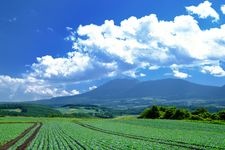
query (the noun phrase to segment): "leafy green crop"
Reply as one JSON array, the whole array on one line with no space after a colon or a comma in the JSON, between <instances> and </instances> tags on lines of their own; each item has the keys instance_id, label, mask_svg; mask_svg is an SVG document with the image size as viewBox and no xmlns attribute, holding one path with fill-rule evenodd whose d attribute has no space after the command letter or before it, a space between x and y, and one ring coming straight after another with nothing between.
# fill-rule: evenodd
<instances>
[{"instance_id":1,"label":"leafy green crop","mask_svg":"<svg viewBox=\"0 0 225 150\"><path fill-rule=\"evenodd\" d=\"M13 124L0 124L0 146L9 141L12 139L14 139L16 137L27 128L32 125L30 124L20 124L17 123Z\"/></svg>"},{"instance_id":2,"label":"leafy green crop","mask_svg":"<svg viewBox=\"0 0 225 150\"><path fill-rule=\"evenodd\" d=\"M64 122L54 121L52 122L46 122L43 127L40 131L39 135L36 138L32 143L29 148L30 149L34 150L39 149L51 149L49 150L58 149L78 149L76 150L85 149L116 149L114 150L121 149L153 149L160 148L160 149L164 148L173 147L173 149L180 149L179 147L173 146L169 146L156 143L148 142L140 140L132 139L120 136L113 135L107 134L100 132L91 130L84 127L82 127L72 122Z\"/></svg>"},{"instance_id":3,"label":"leafy green crop","mask_svg":"<svg viewBox=\"0 0 225 150\"><path fill-rule=\"evenodd\" d=\"M225 148L225 125L211 124L207 123L195 122L186 121L166 120L146 120L142 119L142 120L132 119L134 120L92 120L86 121L86 124L92 125L92 126L107 130L140 136L146 137L146 139L156 139L164 141L170 141L173 143L178 143L183 142L192 145L198 145L204 147L211 147Z\"/></svg>"},{"instance_id":4,"label":"leafy green crop","mask_svg":"<svg viewBox=\"0 0 225 150\"><path fill-rule=\"evenodd\" d=\"M82 119L60 118L34 118L18 117L12 118L4 117L0 122L5 122L15 120L28 121L26 122L33 121L42 122L43 124L35 138L32 140L27 149L33 150L37 150L41 149L46 150L58 150L65 149L80 150L84 149L105 150L126 150L135 149L139 150L158 149L219 149L225 149L225 125L213 124L197 122L184 121L162 120L140 119ZM4 128L0 126L2 131L8 127L8 131L11 131L14 137L17 135L29 126L29 124L11 124ZM19 145L23 144L26 138L30 136L34 130L33 129L16 143L11 149L15 148ZM5 131L2 132L0 137L1 141L10 133ZM12 139L13 137L8 137L8 139Z\"/></svg>"}]
</instances>

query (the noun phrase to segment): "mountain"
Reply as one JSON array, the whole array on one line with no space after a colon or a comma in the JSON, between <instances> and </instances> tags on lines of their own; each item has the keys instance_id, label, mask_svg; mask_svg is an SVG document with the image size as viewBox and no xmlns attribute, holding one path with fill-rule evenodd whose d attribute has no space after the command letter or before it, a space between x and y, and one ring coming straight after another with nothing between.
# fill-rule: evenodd
<instances>
[{"instance_id":1,"label":"mountain","mask_svg":"<svg viewBox=\"0 0 225 150\"><path fill-rule=\"evenodd\" d=\"M108 82L109 83L104 84L101 86L91 91L84 94L83 95L87 97L94 98L106 99L107 98L116 98L120 97L129 90L133 87L135 87L139 82L138 80L132 79L117 79L113 80Z\"/></svg>"},{"instance_id":2,"label":"mountain","mask_svg":"<svg viewBox=\"0 0 225 150\"><path fill-rule=\"evenodd\" d=\"M189 82L185 80L177 79L171 79L153 80L141 82L137 80L133 79L117 79L108 82L91 91L79 95L63 97L58 97L46 100L42 100L36 101L34 103L50 105L54 105L77 104L92 104L105 106L109 107L126 108L133 108L144 107L155 103L165 105L212 105L216 104L225 106L225 86L221 87L211 86L202 85Z\"/></svg>"},{"instance_id":3,"label":"mountain","mask_svg":"<svg viewBox=\"0 0 225 150\"><path fill-rule=\"evenodd\" d=\"M101 106L102 101L107 101L110 99L116 99L120 97L121 97L121 95L139 83L139 81L134 79L116 79L108 82L91 91L81 94L72 96L58 97L53 98L44 100L40 100L32 102L32 103L48 105L54 106L70 104L99 104L99 100Z\"/></svg>"},{"instance_id":4,"label":"mountain","mask_svg":"<svg viewBox=\"0 0 225 150\"><path fill-rule=\"evenodd\" d=\"M220 87L210 86L201 85L189 82L184 80L178 79L162 79L164 80L159 80L142 82L134 87L130 89L126 92L124 96L133 97L148 97L148 96L157 98L174 99L189 99L193 98L208 99L221 98L225 98L225 91L222 93L220 93Z\"/></svg>"}]
</instances>

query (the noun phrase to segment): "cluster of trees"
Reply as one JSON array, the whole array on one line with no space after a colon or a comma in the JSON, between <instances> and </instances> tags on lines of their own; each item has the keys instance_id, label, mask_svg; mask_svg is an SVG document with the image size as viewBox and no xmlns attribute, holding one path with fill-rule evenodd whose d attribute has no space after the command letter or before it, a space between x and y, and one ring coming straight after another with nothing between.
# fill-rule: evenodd
<instances>
[{"instance_id":1,"label":"cluster of trees","mask_svg":"<svg viewBox=\"0 0 225 150\"><path fill-rule=\"evenodd\" d=\"M186 109L181 109L174 107L153 106L152 106L151 108L148 108L144 110L139 117L139 118L143 118L160 119L173 119L180 120L184 119L197 120L225 120L225 110L217 112L218 113L212 113L208 112L208 110L204 108L199 108L193 111L190 111Z\"/></svg>"}]
</instances>

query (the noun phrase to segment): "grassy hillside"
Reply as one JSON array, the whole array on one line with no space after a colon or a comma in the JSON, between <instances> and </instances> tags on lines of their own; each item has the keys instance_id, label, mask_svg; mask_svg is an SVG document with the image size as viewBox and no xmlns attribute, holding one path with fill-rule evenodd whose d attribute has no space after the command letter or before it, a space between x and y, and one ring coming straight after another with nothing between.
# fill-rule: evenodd
<instances>
[{"instance_id":1,"label":"grassy hillside","mask_svg":"<svg viewBox=\"0 0 225 150\"><path fill-rule=\"evenodd\" d=\"M139 109L141 108L135 109L114 109L106 107L102 107L97 105L78 105L68 104L70 105L65 105L61 107L56 107L56 109L62 113L64 117L72 117L85 118L114 118L119 116L130 115L137 115L141 113L144 109Z\"/></svg>"},{"instance_id":2,"label":"grassy hillside","mask_svg":"<svg viewBox=\"0 0 225 150\"><path fill-rule=\"evenodd\" d=\"M34 104L16 103L9 103L5 104L0 104L0 115L3 116L27 116L44 117L61 116L61 113L57 110L54 109L47 106L40 105Z\"/></svg>"},{"instance_id":3,"label":"grassy hillside","mask_svg":"<svg viewBox=\"0 0 225 150\"><path fill-rule=\"evenodd\" d=\"M112 118L114 115L112 111L112 110L107 108L94 105L64 105L64 106L57 108L56 109L61 112L64 116L69 117L80 117L78 118L85 117L89 117L106 118Z\"/></svg>"}]
</instances>

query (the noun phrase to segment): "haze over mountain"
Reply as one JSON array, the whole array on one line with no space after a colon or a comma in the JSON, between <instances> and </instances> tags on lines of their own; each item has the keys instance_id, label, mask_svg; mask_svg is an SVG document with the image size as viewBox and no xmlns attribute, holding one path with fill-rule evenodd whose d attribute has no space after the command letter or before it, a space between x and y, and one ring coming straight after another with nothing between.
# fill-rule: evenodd
<instances>
[{"instance_id":1,"label":"haze over mountain","mask_svg":"<svg viewBox=\"0 0 225 150\"><path fill-rule=\"evenodd\" d=\"M206 104L216 104L225 105L225 86L221 87L213 86L202 85L189 82L185 80L177 79L170 79L154 80L146 81L142 82L134 79L117 79L106 83L99 87L91 91L79 95L63 97L58 97L47 100L42 100L34 102L37 103L51 105L79 104L94 104L112 107L121 107L119 106L127 107L131 106L136 107L153 104L155 100L156 102L164 104L170 104L183 105L195 103Z\"/></svg>"}]
</instances>

